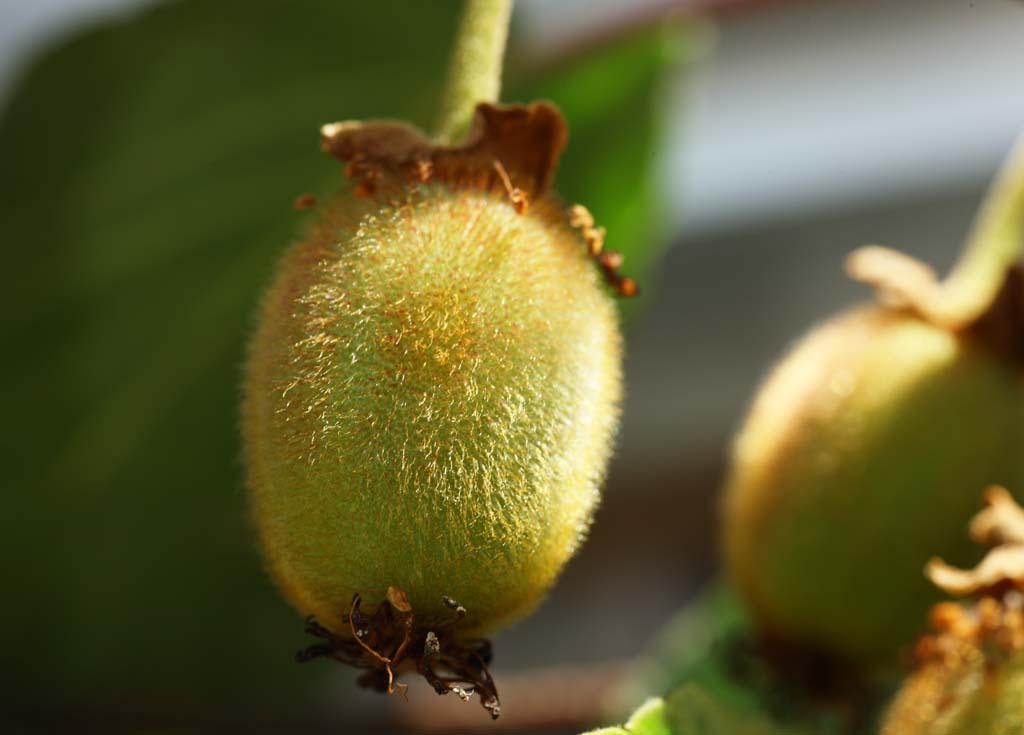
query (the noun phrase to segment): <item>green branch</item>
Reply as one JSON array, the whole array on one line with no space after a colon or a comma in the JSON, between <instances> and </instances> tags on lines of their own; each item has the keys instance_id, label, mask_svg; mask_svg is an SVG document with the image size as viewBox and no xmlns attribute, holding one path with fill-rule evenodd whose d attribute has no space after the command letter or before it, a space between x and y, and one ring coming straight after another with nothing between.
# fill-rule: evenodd
<instances>
[{"instance_id":1,"label":"green branch","mask_svg":"<svg viewBox=\"0 0 1024 735\"><path fill-rule=\"evenodd\" d=\"M1024 134L1007 159L981 207L965 250L944 285L966 305L977 303L975 310L983 309L990 304L1003 284L1009 267L1019 262L1024 254Z\"/></svg>"}]
</instances>

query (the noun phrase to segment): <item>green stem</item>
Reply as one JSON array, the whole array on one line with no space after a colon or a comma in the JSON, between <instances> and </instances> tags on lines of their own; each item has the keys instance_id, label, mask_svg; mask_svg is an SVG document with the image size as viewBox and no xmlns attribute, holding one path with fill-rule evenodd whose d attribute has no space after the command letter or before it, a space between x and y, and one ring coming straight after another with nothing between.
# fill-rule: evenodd
<instances>
[{"instance_id":1,"label":"green stem","mask_svg":"<svg viewBox=\"0 0 1024 735\"><path fill-rule=\"evenodd\" d=\"M947 280L948 286L957 291L974 294L979 300L990 301L1002 285L1008 268L1024 257L1024 135L1009 156L991 187L979 212L970 237L962 255Z\"/></svg>"},{"instance_id":2,"label":"green stem","mask_svg":"<svg viewBox=\"0 0 1024 735\"><path fill-rule=\"evenodd\" d=\"M907 256L878 246L868 246L852 253L847 262L848 271L854 278L874 285L887 301L912 307L921 316L933 324L957 332L973 325L993 307L1006 283L1011 268L1020 263L1024 253L1024 134L1014 147L984 200L965 248L950 274L939 283L930 268Z\"/></svg>"},{"instance_id":3,"label":"green stem","mask_svg":"<svg viewBox=\"0 0 1024 735\"><path fill-rule=\"evenodd\" d=\"M459 139L469 128L475 106L481 102L496 102L499 97L503 59L512 7L512 0L466 0L451 59L447 81L442 99L441 112L435 138L442 143L450 143Z\"/></svg>"}]
</instances>

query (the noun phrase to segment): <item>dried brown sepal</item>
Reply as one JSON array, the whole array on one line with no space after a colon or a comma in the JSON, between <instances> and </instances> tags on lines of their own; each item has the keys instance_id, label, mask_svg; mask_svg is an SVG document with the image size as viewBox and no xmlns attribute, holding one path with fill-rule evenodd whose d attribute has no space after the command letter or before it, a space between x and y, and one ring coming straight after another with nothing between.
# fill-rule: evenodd
<instances>
[{"instance_id":1,"label":"dried brown sepal","mask_svg":"<svg viewBox=\"0 0 1024 735\"><path fill-rule=\"evenodd\" d=\"M345 162L358 161L398 183L409 180L410 176L421 178L424 172L449 181L467 181L492 180L497 184L503 184L494 164L500 161L506 174L508 184L530 198L536 198L549 191L558 159L567 139L566 125L560 111L551 103L540 101L524 105L506 105L481 104L477 106L472 127L464 142L453 146L437 145L419 130L404 123L383 120L349 121L324 125L321 129L322 149Z\"/></svg>"},{"instance_id":2,"label":"dried brown sepal","mask_svg":"<svg viewBox=\"0 0 1024 735\"><path fill-rule=\"evenodd\" d=\"M465 617L467 612L465 608L453 599L447 596L443 596L442 601L445 606L454 611L457 620L461 620Z\"/></svg>"},{"instance_id":3,"label":"dried brown sepal","mask_svg":"<svg viewBox=\"0 0 1024 735\"><path fill-rule=\"evenodd\" d=\"M620 252L612 251L604 251L599 254L597 259L599 264L604 268L611 270L619 268L624 260Z\"/></svg>"},{"instance_id":4,"label":"dried brown sepal","mask_svg":"<svg viewBox=\"0 0 1024 735\"><path fill-rule=\"evenodd\" d=\"M531 203L549 192L558 160L567 140L566 124L559 110L551 103L539 101L524 105L504 105L481 104L476 107L473 125L465 141L457 145L438 145L417 129L405 123L384 120L348 121L324 125L321 129L322 149L346 163L344 174L355 182L355 194L372 197L379 192L392 192L413 182L423 183L433 178L454 183L503 189L517 212L525 214ZM568 223L580 232L587 248L609 286L620 296L635 296L639 288L634 280L618 273L622 255L604 251L605 228L595 226L593 216L581 205L573 205L568 212Z\"/></svg>"},{"instance_id":5,"label":"dried brown sepal","mask_svg":"<svg viewBox=\"0 0 1024 735\"><path fill-rule=\"evenodd\" d=\"M973 570L963 570L949 565L937 558L930 559L926 567L926 576L937 586L950 595L965 596L992 591L997 591L1013 586L1024 586L1024 545L1008 545L993 549Z\"/></svg>"},{"instance_id":6,"label":"dried brown sepal","mask_svg":"<svg viewBox=\"0 0 1024 735\"><path fill-rule=\"evenodd\" d=\"M1010 721L1003 722L1009 729L973 728L974 713L983 715L994 702L1007 683L1008 665L1014 666L1024 650L1024 598L1017 590L1010 590L999 596L983 596L974 603L943 602L933 608L931 617L935 632L919 637L913 652L917 671L910 677L889 707L889 711L878 732L882 735L904 735L908 733L955 732L960 733L1019 732ZM982 716L982 721L989 725L992 721Z\"/></svg>"},{"instance_id":7,"label":"dried brown sepal","mask_svg":"<svg viewBox=\"0 0 1024 735\"><path fill-rule=\"evenodd\" d=\"M1018 591L1010 591L999 596L985 595L972 604L952 602L939 603L931 610L931 623L935 633L920 637L914 648L914 658L918 666L937 664L949 669L980 663L989 669L1012 655L1024 649L1024 599Z\"/></svg>"},{"instance_id":8,"label":"dried brown sepal","mask_svg":"<svg viewBox=\"0 0 1024 735\"><path fill-rule=\"evenodd\" d=\"M936 558L928 563L925 573L933 583L947 593L956 596L977 596L975 603L944 602L933 606L930 616L934 634L921 637L916 646L914 655L919 665L937 663L951 670L981 658L988 668L1012 653L1024 650L1024 565L1024 512L1005 488L993 486L986 490L984 497L986 506L971 522L971 535L976 541L995 546L973 570L962 570L951 566Z\"/></svg>"},{"instance_id":9,"label":"dried brown sepal","mask_svg":"<svg viewBox=\"0 0 1024 735\"><path fill-rule=\"evenodd\" d=\"M405 592L399 588L393 586L389 586L386 592L386 601L399 613L411 615L412 611L411 605Z\"/></svg>"},{"instance_id":10,"label":"dried brown sepal","mask_svg":"<svg viewBox=\"0 0 1024 735\"><path fill-rule=\"evenodd\" d=\"M996 546L1006 544L1024 544L1024 510L1015 501L1010 493L1002 486L991 486L985 491L984 500L986 507L973 518L970 524L970 534L975 541L990 546Z\"/></svg>"},{"instance_id":11,"label":"dried brown sepal","mask_svg":"<svg viewBox=\"0 0 1024 735\"><path fill-rule=\"evenodd\" d=\"M316 204L316 197L308 193L303 193L296 197L293 203L294 210L303 210L312 207Z\"/></svg>"},{"instance_id":12,"label":"dried brown sepal","mask_svg":"<svg viewBox=\"0 0 1024 735\"><path fill-rule=\"evenodd\" d=\"M578 230L586 243L588 252L598 266L606 282L619 296L628 297L635 296L639 291L634 279L620 274L619 269L624 261L621 253L604 249L606 231L604 227L595 226L595 220L587 208L580 204L575 204L568 209L568 221L570 226Z\"/></svg>"},{"instance_id":13,"label":"dried brown sepal","mask_svg":"<svg viewBox=\"0 0 1024 735\"><path fill-rule=\"evenodd\" d=\"M589 210L584 206L580 204L573 204L568 211L568 218L570 226L581 231L585 231L595 226L595 221Z\"/></svg>"},{"instance_id":14,"label":"dried brown sepal","mask_svg":"<svg viewBox=\"0 0 1024 735\"><path fill-rule=\"evenodd\" d=\"M623 297L635 297L639 292L639 287L637 283L633 278L625 276L620 276L614 273L614 277L610 278L610 284L615 289L617 294Z\"/></svg>"},{"instance_id":15,"label":"dried brown sepal","mask_svg":"<svg viewBox=\"0 0 1024 735\"><path fill-rule=\"evenodd\" d=\"M881 303L892 308L910 308L925 312L929 311L931 302L939 297L939 283L936 273L930 266L904 253L879 245L867 245L854 251L846 257L846 273L853 279L873 286Z\"/></svg>"},{"instance_id":16,"label":"dried brown sepal","mask_svg":"<svg viewBox=\"0 0 1024 735\"><path fill-rule=\"evenodd\" d=\"M414 180L420 183L426 183L433 175L433 164L428 160L422 159L418 159L413 170Z\"/></svg>"},{"instance_id":17,"label":"dried brown sepal","mask_svg":"<svg viewBox=\"0 0 1024 735\"><path fill-rule=\"evenodd\" d=\"M1019 265L1007 268L1001 285L986 302L965 302L955 290L960 285L947 279L941 282L931 267L904 253L878 245L868 245L855 250L847 256L845 267L849 277L873 287L880 303L888 308L910 310L932 325L955 332L973 331L1001 345L1009 340L1012 352L1021 352L1024 337L1024 297L1020 286L1021 270Z\"/></svg>"},{"instance_id":18,"label":"dried brown sepal","mask_svg":"<svg viewBox=\"0 0 1024 735\"><path fill-rule=\"evenodd\" d=\"M529 197L521 190L513 185L505 167L500 161L494 160L493 166L499 177L514 208L517 213L521 214L525 213L529 206Z\"/></svg>"},{"instance_id":19,"label":"dried brown sepal","mask_svg":"<svg viewBox=\"0 0 1024 735\"><path fill-rule=\"evenodd\" d=\"M924 573L934 584L950 595L961 596L998 593L1010 588L1024 588L1024 512L1007 491L999 486L993 486L987 489L984 496L986 507L975 516L970 525L971 535L976 540L994 547L974 569L964 570L956 568L937 558L930 559Z\"/></svg>"},{"instance_id":20,"label":"dried brown sepal","mask_svg":"<svg viewBox=\"0 0 1024 735\"><path fill-rule=\"evenodd\" d=\"M440 694L453 693L465 702L475 695L494 720L498 718L501 708L496 686L487 668L491 658L490 644L487 640L460 637L457 630L457 622L465 616L465 608L446 596L443 603L453 610L453 624L444 629L426 630L417 626L412 608L404 591L394 586L388 588L384 601L369 613L363 610L360 594L354 596L349 611L343 618L348 627L347 635L328 630L311 616L306 621L305 632L323 640L296 653L296 661L302 663L318 658L330 658L346 665L365 670L359 681L359 685L382 692L407 694L407 685L397 681L399 675L409 671L418 673Z\"/></svg>"},{"instance_id":21,"label":"dried brown sepal","mask_svg":"<svg viewBox=\"0 0 1024 735\"><path fill-rule=\"evenodd\" d=\"M347 163L359 158L392 168L400 168L414 165L419 160L431 161L434 146L430 139L415 127L406 123L387 120L377 120L357 121L353 120L326 124L321 127L321 144L324 151Z\"/></svg>"},{"instance_id":22,"label":"dried brown sepal","mask_svg":"<svg viewBox=\"0 0 1024 735\"><path fill-rule=\"evenodd\" d=\"M1017 719L1004 720L1013 709L1000 708L996 719L988 717L994 706L1010 693L1008 667L1017 665L1024 648L1024 544L1020 543L1024 513L1005 489L994 486L987 489L984 496L986 507L970 522L971 534L977 541L995 546L973 570L958 570L934 558L925 570L930 579L946 592L957 595L976 595L974 602L944 602L933 606L930 617L933 633L919 637L913 652L917 670L893 701L879 731L883 735L931 732L988 732L995 721L1010 728L990 731L1018 732ZM980 729L974 723L986 722ZM941 721L947 725L932 726Z\"/></svg>"}]
</instances>

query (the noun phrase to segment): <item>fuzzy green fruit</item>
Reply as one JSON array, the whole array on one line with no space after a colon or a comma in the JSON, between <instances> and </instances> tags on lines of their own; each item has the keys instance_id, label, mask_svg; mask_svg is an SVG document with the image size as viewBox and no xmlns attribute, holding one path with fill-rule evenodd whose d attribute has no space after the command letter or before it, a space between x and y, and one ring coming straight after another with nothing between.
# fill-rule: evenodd
<instances>
[{"instance_id":1,"label":"fuzzy green fruit","mask_svg":"<svg viewBox=\"0 0 1024 735\"><path fill-rule=\"evenodd\" d=\"M736 441L724 509L724 539L728 569L771 637L815 645L857 661L891 658L923 623L925 611L936 595L919 571L934 552L958 561L968 561L971 549L961 530L975 508L977 488L993 483L1011 483L1024 473L1024 374L984 347L905 312L863 306L818 327L795 348L763 385Z\"/></svg>"},{"instance_id":2,"label":"fuzzy green fruit","mask_svg":"<svg viewBox=\"0 0 1024 735\"><path fill-rule=\"evenodd\" d=\"M323 207L308 237L288 252L267 295L252 342L244 383L244 441L253 512L269 567L286 597L302 614L311 614L341 635L355 594L372 607L383 602L389 586L405 591L419 630L453 625L452 597L468 611L458 628L466 634L484 632L524 614L540 600L587 530L611 449L621 389L620 340L616 309L579 232L570 225L564 207L545 192L537 192L525 212L491 167L460 160L457 166L435 155L434 175L425 181L370 179L378 189L370 197L343 193ZM398 155L405 157L422 142L410 137Z\"/></svg>"}]
</instances>

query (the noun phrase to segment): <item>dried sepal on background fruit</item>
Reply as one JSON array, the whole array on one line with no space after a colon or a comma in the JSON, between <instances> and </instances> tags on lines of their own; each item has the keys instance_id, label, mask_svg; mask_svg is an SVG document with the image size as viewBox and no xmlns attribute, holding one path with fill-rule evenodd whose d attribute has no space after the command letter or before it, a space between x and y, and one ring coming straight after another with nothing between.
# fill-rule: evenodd
<instances>
[{"instance_id":1,"label":"dried sepal on background fruit","mask_svg":"<svg viewBox=\"0 0 1024 735\"><path fill-rule=\"evenodd\" d=\"M976 516L970 528L975 540L995 546L973 570L959 570L934 558L925 572L937 586L950 595L974 597L974 602L941 602L931 609L933 633L920 638L915 649L917 668L891 703L880 731L882 735L1008 735L1024 732L1024 594L1024 513L1004 488L995 487L986 492L987 508Z\"/></svg>"},{"instance_id":2,"label":"dried sepal on background fruit","mask_svg":"<svg viewBox=\"0 0 1024 735\"><path fill-rule=\"evenodd\" d=\"M926 568L926 575L935 585L948 594L959 596L974 595L997 590L1011 584L1024 585L1024 512L1005 488L994 486L985 491L985 501L988 506L971 521L970 535L977 543L995 546L977 566L970 570L957 569L938 558L931 559Z\"/></svg>"}]
</instances>

